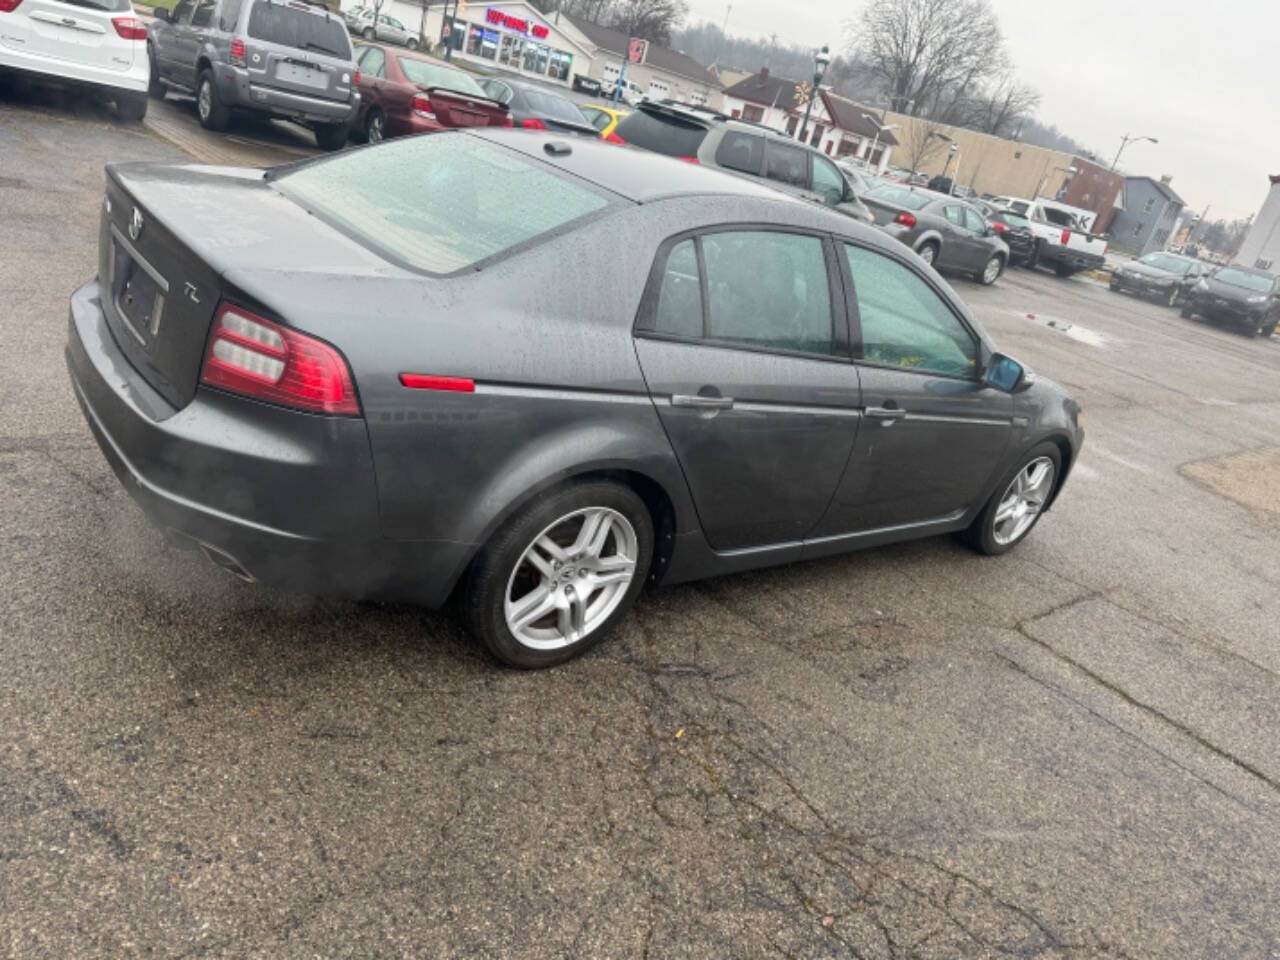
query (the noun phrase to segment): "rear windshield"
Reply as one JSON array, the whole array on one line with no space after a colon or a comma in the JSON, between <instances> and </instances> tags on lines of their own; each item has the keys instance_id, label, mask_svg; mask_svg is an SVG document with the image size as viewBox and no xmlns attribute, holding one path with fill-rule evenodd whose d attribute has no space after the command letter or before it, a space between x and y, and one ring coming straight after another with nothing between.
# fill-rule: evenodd
<instances>
[{"instance_id":1,"label":"rear windshield","mask_svg":"<svg viewBox=\"0 0 1280 960\"><path fill-rule=\"evenodd\" d=\"M936 198L926 194L899 186L889 185L883 185L870 191L867 196L887 205L891 205L910 210L921 210Z\"/></svg>"},{"instance_id":2,"label":"rear windshield","mask_svg":"<svg viewBox=\"0 0 1280 960\"><path fill-rule=\"evenodd\" d=\"M1030 222L1026 218L1009 211L997 211L993 217L1008 225L1018 227L1030 227Z\"/></svg>"},{"instance_id":3,"label":"rear windshield","mask_svg":"<svg viewBox=\"0 0 1280 960\"><path fill-rule=\"evenodd\" d=\"M1141 258L1138 262L1178 275L1183 275L1187 273L1192 265L1189 261L1164 253L1152 253Z\"/></svg>"},{"instance_id":4,"label":"rear windshield","mask_svg":"<svg viewBox=\"0 0 1280 960\"><path fill-rule=\"evenodd\" d=\"M656 115L643 109L638 109L621 121L615 132L623 141L641 148L675 157L692 157L696 155L701 144L707 133L707 128L700 124L665 115Z\"/></svg>"},{"instance_id":5,"label":"rear windshield","mask_svg":"<svg viewBox=\"0 0 1280 960\"><path fill-rule=\"evenodd\" d=\"M1214 278L1223 283L1260 293L1266 293L1270 291L1274 282L1270 277L1254 274L1231 268L1223 268L1214 273Z\"/></svg>"},{"instance_id":6,"label":"rear windshield","mask_svg":"<svg viewBox=\"0 0 1280 960\"><path fill-rule=\"evenodd\" d=\"M113 12L131 10L131 0L63 0L63 2L75 6L79 6L93 10L100 10Z\"/></svg>"},{"instance_id":7,"label":"rear windshield","mask_svg":"<svg viewBox=\"0 0 1280 960\"><path fill-rule=\"evenodd\" d=\"M580 125L584 123L581 113L573 103L565 98L553 93L526 88L522 90L523 96L531 112L553 119Z\"/></svg>"},{"instance_id":8,"label":"rear windshield","mask_svg":"<svg viewBox=\"0 0 1280 960\"><path fill-rule=\"evenodd\" d=\"M290 199L392 259L431 273L452 273L604 209L611 201L582 181L560 175L541 162L465 134L442 133L387 142L374 149L352 150L301 167L278 178L274 184Z\"/></svg>"},{"instance_id":9,"label":"rear windshield","mask_svg":"<svg viewBox=\"0 0 1280 960\"><path fill-rule=\"evenodd\" d=\"M416 85L434 88L442 88L487 99L489 95L484 92L476 81L460 71L417 60L401 57L399 63L408 80Z\"/></svg>"},{"instance_id":10,"label":"rear windshield","mask_svg":"<svg viewBox=\"0 0 1280 960\"><path fill-rule=\"evenodd\" d=\"M271 2L258 2L252 7L247 28L249 37L267 42L306 50L350 60L353 56L345 27L341 20L333 16Z\"/></svg>"}]
</instances>

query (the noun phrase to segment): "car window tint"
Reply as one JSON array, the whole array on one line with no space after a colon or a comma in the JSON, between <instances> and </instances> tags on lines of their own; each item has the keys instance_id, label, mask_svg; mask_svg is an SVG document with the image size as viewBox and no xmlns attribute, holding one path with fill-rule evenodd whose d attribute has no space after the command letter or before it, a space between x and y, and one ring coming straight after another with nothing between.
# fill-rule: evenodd
<instances>
[{"instance_id":1,"label":"car window tint","mask_svg":"<svg viewBox=\"0 0 1280 960\"><path fill-rule=\"evenodd\" d=\"M796 351L828 354L833 351L832 318L827 272L821 239L812 236L772 232L743 231L707 234L701 240L708 292L707 337L714 339Z\"/></svg>"},{"instance_id":2,"label":"car window tint","mask_svg":"<svg viewBox=\"0 0 1280 960\"><path fill-rule=\"evenodd\" d=\"M602 131L608 126L611 119L609 115L600 110L589 108L582 108L582 113L589 123L598 131Z\"/></svg>"},{"instance_id":3,"label":"car window tint","mask_svg":"<svg viewBox=\"0 0 1280 960\"><path fill-rule=\"evenodd\" d=\"M978 213L974 210L970 208L964 208L965 225L968 230L974 233L981 234L985 232L986 228L986 224Z\"/></svg>"},{"instance_id":4,"label":"car window tint","mask_svg":"<svg viewBox=\"0 0 1280 960\"><path fill-rule=\"evenodd\" d=\"M260 2L253 4L246 29L251 38L346 59L352 59L352 52L345 28L340 20L308 9L300 9L279 3Z\"/></svg>"},{"instance_id":5,"label":"car window tint","mask_svg":"<svg viewBox=\"0 0 1280 960\"><path fill-rule=\"evenodd\" d=\"M804 187L808 186L808 156L804 150L781 144L773 140L767 143L765 177L795 186Z\"/></svg>"},{"instance_id":6,"label":"car window tint","mask_svg":"<svg viewBox=\"0 0 1280 960\"><path fill-rule=\"evenodd\" d=\"M472 96L485 96L485 92L471 76L458 70L406 57L398 57L399 65L409 82L424 88L440 88L457 92Z\"/></svg>"},{"instance_id":7,"label":"car window tint","mask_svg":"<svg viewBox=\"0 0 1280 960\"><path fill-rule=\"evenodd\" d=\"M487 79L480 81L482 87L487 94L498 102L505 105L510 104L513 98L513 89L507 85L499 81Z\"/></svg>"},{"instance_id":8,"label":"car window tint","mask_svg":"<svg viewBox=\"0 0 1280 960\"><path fill-rule=\"evenodd\" d=\"M869 192L868 196L885 204L909 210L918 211L933 202L931 197L927 194L896 185L885 185L874 188Z\"/></svg>"},{"instance_id":9,"label":"car window tint","mask_svg":"<svg viewBox=\"0 0 1280 960\"><path fill-rule=\"evenodd\" d=\"M621 121L615 132L627 143L643 149L675 157L695 157L707 132L705 125L664 114L651 113L642 108L632 112Z\"/></svg>"},{"instance_id":10,"label":"car window tint","mask_svg":"<svg viewBox=\"0 0 1280 960\"><path fill-rule=\"evenodd\" d=\"M836 205L844 199L846 183L834 164L822 157L813 156L813 191L821 196L827 205Z\"/></svg>"},{"instance_id":11,"label":"car window tint","mask_svg":"<svg viewBox=\"0 0 1280 960\"><path fill-rule=\"evenodd\" d=\"M522 92L529 109L533 112L549 118L571 123L582 124L582 118L580 113L571 100L552 92L525 88Z\"/></svg>"},{"instance_id":12,"label":"car window tint","mask_svg":"<svg viewBox=\"0 0 1280 960\"><path fill-rule=\"evenodd\" d=\"M718 165L725 168L760 175L764 149L764 137L737 131L727 131L716 151L715 160Z\"/></svg>"},{"instance_id":13,"label":"car window tint","mask_svg":"<svg viewBox=\"0 0 1280 960\"><path fill-rule=\"evenodd\" d=\"M368 47L365 52L361 61L361 71L369 76L380 78L385 76L385 53L380 49L373 47Z\"/></svg>"},{"instance_id":14,"label":"car window tint","mask_svg":"<svg viewBox=\"0 0 1280 960\"><path fill-rule=\"evenodd\" d=\"M669 251L660 288L654 327L657 332L686 337L701 337L703 332L703 315L700 282L695 243L691 238L677 244Z\"/></svg>"},{"instance_id":15,"label":"car window tint","mask_svg":"<svg viewBox=\"0 0 1280 960\"><path fill-rule=\"evenodd\" d=\"M220 28L226 30L234 30L237 25L244 0L222 0L218 20Z\"/></svg>"},{"instance_id":16,"label":"car window tint","mask_svg":"<svg viewBox=\"0 0 1280 960\"><path fill-rule=\"evenodd\" d=\"M272 181L284 195L371 247L419 269L435 273L454 272L604 209L610 203L603 192L515 151L461 135L411 137L382 144L376 149L346 151L287 172Z\"/></svg>"},{"instance_id":17,"label":"car window tint","mask_svg":"<svg viewBox=\"0 0 1280 960\"><path fill-rule=\"evenodd\" d=\"M191 24L194 27L206 27L210 26L213 20L213 16L216 6L215 0L199 0L193 12Z\"/></svg>"},{"instance_id":18,"label":"car window tint","mask_svg":"<svg viewBox=\"0 0 1280 960\"><path fill-rule=\"evenodd\" d=\"M944 208L944 217L951 223L957 226L964 227L963 209L954 205L949 205Z\"/></svg>"},{"instance_id":19,"label":"car window tint","mask_svg":"<svg viewBox=\"0 0 1280 960\"><path fill-rule=\"evenodd\" d=\"M852 245L845 245L845 251L854 284L861 329L861 358L873 363L952 375L970 375L976 366L976 344L967 330L930 286L912 270L893 259Z\"/></svg>"},{"instance_id":20,"label":"car window tint","mask_svg":"<svg viewBox=\"0 0 1280 960\"><path fill-rule=\"evenodd\" d=\"M195 6L195 0L180 0L174 7L171 14L171 22L175 24L180 24L187 23L190 19Z\"/></svg>"}]
</instances>

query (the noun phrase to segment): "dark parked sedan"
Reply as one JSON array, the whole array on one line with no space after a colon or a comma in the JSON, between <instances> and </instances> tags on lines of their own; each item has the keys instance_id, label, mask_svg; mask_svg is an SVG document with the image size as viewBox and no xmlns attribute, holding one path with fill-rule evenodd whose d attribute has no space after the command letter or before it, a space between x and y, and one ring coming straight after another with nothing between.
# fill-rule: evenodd
<instances>
[{"instance_id":1,"label":"dark parked sedan","mask_svg":"<svg viewBox=\"0 0 1280 960\"><path fill-rule=\"evenodd\" d=\"M885 233L914 250L925 263L944 269L965 273L984 284L993 284L1009 261L1010 249L974 207L965 202L948 196L906 185L882 184L864 194L862 200L871 211L875 222Z\"/></svg>"},{"instance_id":2,"label":"dark parked sedan","mask_svg":"<svg viewBox=\"0 0 1280 960\"><path fill-rule=\"evenodd\" d=\"M124 486L173 541L196 548L234 575L313 592L400 597L437 607L456 591L469 628L503 661L524 667L554 664L591 646L621 618L645 583L674 583L940 533L960 533L977 551L999 555L1023 539L1058 494L1083 442L1077 403L999 352L952 290L899 244L849 218L744 179L601 142L486 128L404 139L270 171L132 164L108 167L97 277L72 294L67 366L89 426Z\"/></svg>"},{"instance_id":3,"label":"dark parked sedan","mask_svg":"<svg viewBox=\"0 0 1280 960\"><path fill-rule=\"evenodd\" d=\"M1201 317L1230 324L1245 331L1251 336L1269 336L1275 332L1280 311L1280 279L1262 270L1239 266L1224 266L1200 281L1191 291L1181 311L1183 318Z\"/></svg>"},{"instance_id":4,"label":"dark parked sedan","mask_svg":"<svg viewBox=\"0 0 1280 960\"><path fill-rule=\"evenodd\" d=\"M1109 287L1112 291L1131 294L1157 300L1170 306L1175 306L1186 297L1203 276L1211 272L1213 268L1193 258L1162 252L1153 252L1116 269L1111 276Z\"/></svg>"},{"instance_id":5,"label":"dark parked sedan","mask_svg":"<svg viewBox=\"0 0 1280 960\"><path fill-rule=\"evenodd\" d=\"M488 95L509 109L515 126L527 129L544 130L597 138L599 134L585 119L576 105L561 94L537 85L507 79L483 78L478 82Z\"/></svg>"},{"instance_id":6,"label":"dark parked sedan","mask_svg":"<svg viewBox=\"0 0 1280 960\"><path fill-rule=\"evenodd\" d=\"M1026 218L1008 210L978 202L974 204L983 212L992 228L1010 250L1010 264L1017 265L1030 263L1035 257L1035 238L1030 222Z\"/></svg>"}]
</instances>

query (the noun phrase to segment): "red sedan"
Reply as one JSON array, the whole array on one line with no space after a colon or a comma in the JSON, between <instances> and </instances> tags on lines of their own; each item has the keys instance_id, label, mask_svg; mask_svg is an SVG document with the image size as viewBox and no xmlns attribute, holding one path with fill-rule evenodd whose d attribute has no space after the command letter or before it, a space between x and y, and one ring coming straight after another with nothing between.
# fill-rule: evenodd
<instances>
[{"instance_id":1,"label":"red sedan","mask_svg":"<svg viewBox=\"0 0 1280 960\"><path fill-rule=\"evenodd\" d=\"M369 44L358 49L360 108L352 128L374 143L393 136L431 132L452 128L475 126L513 126L508 108L489 97L469 74L423 55L388 46Z\"/></svg>"}]
</instances>

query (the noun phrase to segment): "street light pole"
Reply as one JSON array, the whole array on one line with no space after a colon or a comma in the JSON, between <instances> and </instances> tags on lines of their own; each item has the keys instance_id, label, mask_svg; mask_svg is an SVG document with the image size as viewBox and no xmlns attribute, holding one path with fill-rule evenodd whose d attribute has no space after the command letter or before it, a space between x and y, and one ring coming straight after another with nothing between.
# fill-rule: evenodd
<instances>
[{"instance_id":1,"label":"street light pole","mask_svg":"<svg viewBox=\"0 0 1280 960\"><path fill-rule=\"evenodd\" d=\"M1147 136L1132 137L1126 134L1122 138L1122 142L1110 167L1110 171L1115 171L1119 159L1123 151L1128 144L1132 142L1147 141L1157 144L1159 139L1153 137Z\"/></svg>"},{"instance_id":2,"label":"street light pole","mask_svg":"<svg viewBox=\"0 0 1280 960\"><path fill-rule=\"evenodd\" d=\"M815 70L813 80L813 86L810 93L800 131L799 141L803 144L806 140L807 127L813 103L826 68L830 61L828 46L824 45L815 55Z\"/></svg>"}]
</instances>

